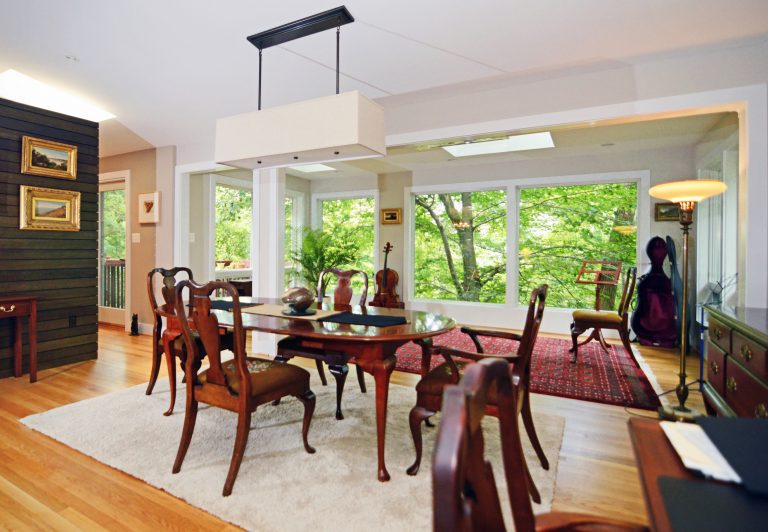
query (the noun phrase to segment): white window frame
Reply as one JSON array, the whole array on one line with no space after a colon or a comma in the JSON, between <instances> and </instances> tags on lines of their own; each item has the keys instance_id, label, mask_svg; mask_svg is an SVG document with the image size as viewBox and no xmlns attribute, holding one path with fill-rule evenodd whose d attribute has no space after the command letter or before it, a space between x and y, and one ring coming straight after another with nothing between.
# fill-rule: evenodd
<instances>
[{"instance_id":1,"label":"white window frame","mask_svg":"<svg viewBox=\"0 0 768 532\"><path fill-rule=\"evenodd\" d=\"M291 198L293 202L291 212L291 219L293 223L291 231L292 252L298 252L301 246L304 229L307 225L305 204L307 197L307 193L303 191L286 188L283 201L287 198ZM285 246L285 242L283 242L282 249L282 259L284 263L287 250ZM284 215L284 204L281 210L281 216L285 225ZM285 278L285 274L283 274L283 281Z\"/></svg>"},{"instance_id":2,"label":"white window frame","mask_svg":"<svg viewBox=\"0 0 768 532\"><path fill-rule=\"evenodd\" d=\"M406 304L410 309L444 313L454 317L461 323L486 324L490 326L507 327L524 319L526 308L517 303L518 283L519 201L521 189L565 186L633 182L637 183L637 238L636 253L638 270L649 264L644 252L645 244L650 236L651 213L648 191L650 187L650 170L642 170L519 179L466 182L447 184L405 187L404 192L404 268L405 272L404 291ZM479 192L489 190L505 190L507 194L507 261L505 304L415 298L414 294L415 226L415 195L439 193ZM567 330L571 320L572 309L548 308L545 317L548 330Z\"/></svg>"}]
</instances>

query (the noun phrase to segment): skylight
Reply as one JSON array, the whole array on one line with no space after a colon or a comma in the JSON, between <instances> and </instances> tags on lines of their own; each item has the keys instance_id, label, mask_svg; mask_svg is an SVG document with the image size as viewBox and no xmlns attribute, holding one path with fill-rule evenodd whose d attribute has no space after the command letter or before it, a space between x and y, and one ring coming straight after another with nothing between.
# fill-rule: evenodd
<instances>
[{"instance_id":1,"label":"skylight","mask_svg":"<svg viewBox=\"0 0 768 532\"><path fill-rule=\"evenodd\" d=\"M322 164L306 164L308 165L293 166L289 166L290 169L305 173L312 173L330 171L335 171L335 168Z\"/></svg>"},{"instance_id":2,"label":"skylight","mask_svg":"<svg viewBox=\"0 0 768 532\"><path fill-rule=\"evenodd\" d=\"M0 74L0 97L10 100L48 110L97 122L105 121L116 116L75 95L53 87L11 69Z\"/></svg>"},{"instance_id":3,"label":"skylight","mask_svg":"<svg viewBox=\"0 0 768 532\"><path fill-rule=\"evenodd\" d=\"M462 144L442 147L455 157L462 157L478 155L549 148L555 147L550 132L535 133L511 136L505 139Z\"/></svg>"}]
</instances>

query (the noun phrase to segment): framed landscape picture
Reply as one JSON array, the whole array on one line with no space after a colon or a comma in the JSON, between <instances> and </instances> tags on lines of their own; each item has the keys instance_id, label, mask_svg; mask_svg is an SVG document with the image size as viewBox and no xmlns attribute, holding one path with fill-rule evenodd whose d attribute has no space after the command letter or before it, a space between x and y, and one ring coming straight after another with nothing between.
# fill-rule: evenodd
<instances>
[{"instance_id":1,"label":"framed landscape picture","mask_svg":"<svg viewBox=\"0 0 768 532\"><path fill-rule=\"evenodd\" d=\"M33 230L80 231L80 192L21 185L20 190L20 229Z\"/></svg>"},{"instance_id":2,"label":"framed landscape picture","mask_svg":"<svg viewBox=\"0 0 768 532\"><path fill-rule=\"evenodd\" d=\"M77 165L77 147L52 141L25 136L22 139L22 173L73 180L76 179Z\"/></svg>"},{"instance_id":3,"label":"framed landscape picture","mask_svg":"<svg viewBox=\"0 0 768 532\"><path fill-rule=\"evenodd\" d=\"M679 221L680 212L678 203L655 203L655 221Z\"/></svg>"},{"instance_id":4,"label":"framed landscape picture","mask_svg":"<svg viewBox=\"0 0 768 532\"><path fill-rule=\"evenodd\" d=\"M381 209L381 224L402 224L402 210L399 208L394 208L392 209Z\"/></svg>"}]
</instances>

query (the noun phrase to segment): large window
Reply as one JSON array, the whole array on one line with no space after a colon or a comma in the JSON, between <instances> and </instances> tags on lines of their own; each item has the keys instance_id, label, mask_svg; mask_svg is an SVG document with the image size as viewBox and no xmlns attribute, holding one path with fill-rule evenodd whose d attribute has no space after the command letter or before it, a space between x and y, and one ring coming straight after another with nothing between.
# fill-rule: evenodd
<instances>
[{"instance_id":1,"label":"large window","mask_svg":"<svg viewBox=\"0 0 768 532\"><path fill-rule=\"evenodd\" d=\"M217 184L215 188L215 254L216 270L227 269L245 269L250 268L251 212L252 194L250 190L221 184Z\"/></svg>"},{"instance_id":2,"label":"large window","mask_svg":"<svg viewBox=\"0 0 768 532\"><path fill-rule=\"evenodd\" d=\"M342 247L353 245L356 250L356 259L350 264L336 266L352 268L365 271L371 279L374 273L375 217L375 202L373 197L333 199L321 201L322 227L323 232L331 235L332 241Z\"/></svg>"},{"instance_id":3,"label":"large window","mask_svg":"<svg viewBox=\"0 0 768 532\"><path fill-rule=\"evenodd\" d=\"M518 302L522 305L527 304L532 289L543 282L549 285L547 307L590 308L595 304L595 285L575 284L575 278L584 259L624 261L624 267L636 264L636 234L637 183L614 183L520 189L519 207L519 249Z\"/></svg>"},{"instance_id":4,"label":"large window","mask_svg":"<svg viewBox=\"0 0 768 532\"><path fill-rule=\"evenodd\" d=\"M414 294L416 298L494 303L504 303L506 299L507 196L505 189L456 193L442 193L415 195Z\"/></svg>"},{"instance_id":5,"label":"large window","mask_svg":"<svg viewBox=\"0 0 768 532\"><path fill-rule=\"evenodd\" d=\"M533 287L545 283L550 285L547 306L551 308L592 308L595 302L595 285L574 283L584 259L622 261L625 267L636 265L638 182L610 182L610 176L597 176L598 183L545 187L514 183L490 189L466 190L462 192L440 191L427 193L416 190L413 196L413 298L418 299L504 304L526 306ZM604 290L603 308L617 303L614 291ZM507 272L507 251L518 258L512 262L517 271ZM508 217L517 222L514 233L507 234Z\"/></svg>"}]
</instances>

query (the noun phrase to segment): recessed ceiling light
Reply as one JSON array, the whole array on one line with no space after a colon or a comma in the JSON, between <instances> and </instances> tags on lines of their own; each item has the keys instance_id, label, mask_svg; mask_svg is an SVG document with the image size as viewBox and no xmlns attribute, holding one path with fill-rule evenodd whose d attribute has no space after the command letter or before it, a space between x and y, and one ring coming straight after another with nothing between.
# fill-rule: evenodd
<instances>
[{"instance_id":1,"label":"recessed ceiling light","mask_svg":"<svg viewBox=\"0 0 768 532\"><path fill-rule=\"evenodd\" d=\"M310 173L330 171L335 171L335 168L322 164L307 164L309 165L291 166L289 167L290 169L305 173Z\"/></svg>"},{"instance_id":2,"label":"recessed ceiling light","mask_svg":"<svg viewBox=\"0 0 768 532\"><path fill-rule=\"evenodd\" d=\"M455 157L462 157L478 155L549 148L555 147L550 132L535 133L511 136L505 139L471 143L442 147Z\"/></svg>"},{"instance_id":3,"label":"recessed ceiling light","mask_svg":"<svg viewBox=\"0 0 768 532\"><path fill-rule=\"evenodd\" d=\"M116 116L75 95L55 88L10 69L0 74L0 97L33 106L97 122L116 117Z\"/></svg>"}]
</instances>

